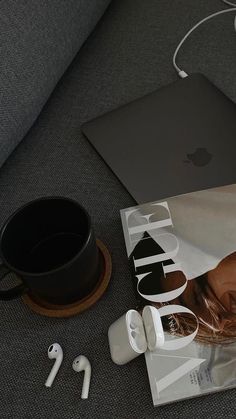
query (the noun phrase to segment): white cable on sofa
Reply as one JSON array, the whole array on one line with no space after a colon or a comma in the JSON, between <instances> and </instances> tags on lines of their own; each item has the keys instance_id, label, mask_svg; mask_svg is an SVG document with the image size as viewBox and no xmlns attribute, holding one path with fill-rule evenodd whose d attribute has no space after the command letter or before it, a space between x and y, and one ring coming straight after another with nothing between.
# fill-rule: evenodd
<instances>
[{"instance_id":1,"label":"white cable on sofa","mask_svg":"<svg viewBox=\"0 0 236 419\"><path fill-rule=\"evenodd\" d=\"M230 6L235 6L236 8L236 3L233 3L227 0L222 0L222 2Z\"/></svg>"},{"instance_id":2,"label":"white cable on sofa","mask_svg":"<svg viewBox=\"0 0 236 419\"><path fill-rule=\"evenodd\" d=\"M178 45L173 56L173 65L178 74L181 78L184 78L188 76L188 74L182 69L177 65L176 61L177 55L179 51L183 44L190 35L196 29L201 25L207 21L219 15L226 13L233 12L236 14L236 5L235 7L219 11L212 14L208 16L200 21L189 30ZM225 2L228 0L222 0Z\"/></svg>"}]
</instances>

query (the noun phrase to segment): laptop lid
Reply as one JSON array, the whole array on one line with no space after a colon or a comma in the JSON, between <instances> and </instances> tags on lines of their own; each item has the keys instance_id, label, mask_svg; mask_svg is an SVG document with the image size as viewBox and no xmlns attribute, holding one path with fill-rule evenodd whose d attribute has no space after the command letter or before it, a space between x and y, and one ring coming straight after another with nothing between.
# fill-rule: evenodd
<instances>
[{"instance_id":1,"label":"laptop lid","mask_svg":"<svg viewBox=\"0 0 236 419\"><path fill-rule=\"evenodd\" d=\"M142 203L198 190L236 183L235 162L236 140L236 105L202 75L194 74L179 80L139 99L84 124L82 130L88 139L137 202Z\"/></svg>"}]
</instances>

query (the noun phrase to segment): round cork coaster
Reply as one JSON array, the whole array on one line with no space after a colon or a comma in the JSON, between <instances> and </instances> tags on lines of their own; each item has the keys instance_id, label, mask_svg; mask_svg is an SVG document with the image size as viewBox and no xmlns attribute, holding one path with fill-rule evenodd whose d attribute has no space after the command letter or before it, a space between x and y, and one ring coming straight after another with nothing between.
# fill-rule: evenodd
<instances>
[{"instance_id":1,"label":"round cork coaster","mask_svg":"<svg viewBox=\"0 0 236 419\"><path fill-rule=\"evenodd\" d=\"M97 238L97 244L102 260L102 272L100 278L93 291L89 295L78 301L71 304L65 305L58 305L47 303L40 299L31 296L26 293L22 298L23 302L33 311L39 314L44 316L51 317L64 318L73 316L81 313L89 308L97 302L101 298L107 287L109 283L111 277L112 269L112 263L110 254L108 250L104 244Z\"/></svg>"}]
</instances>

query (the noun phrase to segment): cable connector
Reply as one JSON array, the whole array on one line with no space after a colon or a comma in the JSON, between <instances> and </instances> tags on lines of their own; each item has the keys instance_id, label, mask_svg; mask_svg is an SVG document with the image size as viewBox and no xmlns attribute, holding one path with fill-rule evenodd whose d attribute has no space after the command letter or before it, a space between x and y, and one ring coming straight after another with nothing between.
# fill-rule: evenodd
<instances>
[{"instance_id":1,"label":"cable connector","mask_svg":"<svg viewBox=\"0 0 236 419\"><path fill-rule=\"evenodd\" d=\"M178 72L179 77L183 79L184 78L188 77L188 74L183 70L182 70Z\"/></svg>"},{"instance_id":2,"label":"cable connector","mask_svg":"<svg viewBox=\"0 0 236 419\"><path fill-rule=\"evenodd\" d=\"M208 21L211 19L223 14L231 12L236 14L236 3L235 5L228 0L223 0L223 2L229 5L234 5L234 7L216 12L206 17L193 26L186 34L180 42L177 47L174 53L172 62L174 67L178 74L181 78L185 78L189 75L177 65L176 61L178 53L180 49L186 40L199 26ZM236 31L236 17L234 20L234 27Z\"/></svg>"}]
</instances>

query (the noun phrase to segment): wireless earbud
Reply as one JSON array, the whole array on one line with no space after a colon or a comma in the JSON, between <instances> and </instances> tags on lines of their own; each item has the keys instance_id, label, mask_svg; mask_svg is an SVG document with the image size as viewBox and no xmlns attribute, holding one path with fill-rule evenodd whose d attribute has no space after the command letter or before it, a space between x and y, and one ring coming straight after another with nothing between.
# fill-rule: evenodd
<instances>
[{"instance_id":1,"label":"wireless earbud","mask_svg":"<svg viewBox=\"0 0 236 419\"><path fill-rule=\"evenodd\" d=\"M80 354L73 362L72 367L74 371L79 372L84 371L84 377L82 390L81 397L83 399L87 399L88 397L90 384L91 374L91 365L89 361L85 356L81 355Z\"/></svg>"},{"instance_id":2,"label":"wireless earbud","mask_svg":"<svg viewBox=\"0 0 236 419\"><path fill-rule=\"evenodd\" d=\"M53 343L48 349L48 355L49 359L54 359L56 360L50 373L45 384L46 387L51 387L56 376L61 365L63 358L63 352L61 346L57 343Z\"/></svg>"}]
</instances>

